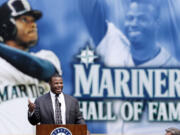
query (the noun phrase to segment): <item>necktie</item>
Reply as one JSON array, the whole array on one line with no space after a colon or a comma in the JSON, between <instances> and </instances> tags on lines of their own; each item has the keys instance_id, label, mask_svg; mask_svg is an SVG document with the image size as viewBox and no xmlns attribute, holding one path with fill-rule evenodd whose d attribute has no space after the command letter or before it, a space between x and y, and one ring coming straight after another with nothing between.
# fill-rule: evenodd
<instances>
[{"instance_id":1,"label":"necktie","mask_svg":"<svg viewBox=\"0 0 180 135\"><path fill-rule=\"evenodd\" d=\"M61 111L61 103L59 103L58 96L60 95L56 95L55 98L55 124L62 124L62 120Z\"/></svg>"}]
</instances>

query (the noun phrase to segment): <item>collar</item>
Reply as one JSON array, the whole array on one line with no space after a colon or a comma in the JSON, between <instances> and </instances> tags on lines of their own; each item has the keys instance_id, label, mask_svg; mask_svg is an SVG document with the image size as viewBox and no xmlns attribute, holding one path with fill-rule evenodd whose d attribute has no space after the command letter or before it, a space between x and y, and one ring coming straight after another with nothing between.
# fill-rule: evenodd
<instances>
[{"instance_id":1,"label":"collar","mask_svg":"<svg viewBox=\"0 0 180 135\"><path fill-rule=\"evenodd\" d=\"M56 94L54 94L51 90L50 92L50 96L54 98L55 98ZM59 94L58 98L63 98L63 92L60 93L62 94Z\"/></svg>"},{"instance_id":2,"label":"collar","mask_svg":"<svg viewBox=\"0 0 180 135\"><path fill-rule=\"evenodd\" d=\"M171 56L170 55L162 46L160 49L160 51L158 55L155 55L157 56L152 59L140 65L140 66L145 67L150 66L151 67L155 66L156 67L161 67L165 65L168 59L170 59Z\"/></svg>"}]
</instances>

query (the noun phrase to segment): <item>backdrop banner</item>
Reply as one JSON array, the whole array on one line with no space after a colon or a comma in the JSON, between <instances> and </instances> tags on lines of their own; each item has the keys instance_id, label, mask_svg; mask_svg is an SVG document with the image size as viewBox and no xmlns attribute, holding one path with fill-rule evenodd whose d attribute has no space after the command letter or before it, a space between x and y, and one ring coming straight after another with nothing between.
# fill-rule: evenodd
<instances>
[{"instance_id":1,"label":"backdrop banner","mask_svg":"<svg viewBox=\"0 0 180 135\"><path fill-rule=\"evenodd\" d=\"M28 0L33 9L37 9L41 11L43 15L41 19L37 21L38 34L39 39L37 44L29 50L32 55L42 50L48 50L54 53L58 58L60 62L64 84L63 92L77 98L79 102L80 109L86 121L89 131L93 134L139 135L164 135L167 128L171 127L180 128L180 104L179 100L180 96L180 29L180 0ZM27 119L28 103L28 99L33 101L38 97L49 91L41 88L41 84L35 84L29 81L20 82L12 84L11 81L4 81L4 74L0 72L3 76L0 77L0 134L13 135L35 135L35 127L30 124ZM0 62L2 68L7 66ZM14 70L7 69L8 73ZM1 4L7 0L1 0ZM28 68L34 68L30 64ZM19 73L14 76L21 76ZM47 56L51 59L51 55Z\"/></svg>"}]
</instances>

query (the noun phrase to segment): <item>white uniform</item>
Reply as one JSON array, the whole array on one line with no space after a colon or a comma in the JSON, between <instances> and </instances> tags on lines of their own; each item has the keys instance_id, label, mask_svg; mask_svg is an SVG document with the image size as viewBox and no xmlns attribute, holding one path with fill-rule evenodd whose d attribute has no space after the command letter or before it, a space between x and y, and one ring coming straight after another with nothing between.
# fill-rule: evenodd
<instances>
[{"instance_id":1,"label":"white uniform","mask_svg":"<svg viewBox=\"0 0 180 135\"><path fill-rule=\"evenodd\" d=\"M106 66L115 67L125 66L127 61L127 57L129 57L129 46L130 44L128 40L120 30L115 27L113 23L108 22L107 25L107 31L104 37L97 47L96 51L99 55Z\"/></svg>"},{"instance_id":2,"label":"white uniform","mask_svg":"<svg viewBox=\"0 0 180 135\"><path fill-rule=\"evenodd\" d=\"M130 50L130 44L128 40L122 32L111 23L108 23L108 29L106 34L98 46L96 51L101 57L104 64L109 67L135 67ZM108 122L107 125L107 132L108 134L133 135L147 135L164 134L164 130L169 127L175 127L179 128L180 124L175 123L161 122L150 123L147 119L147 109L146 109L141 122L125 122L118 116L117 121ZM157 56L150 60L142 64L138 65L138 67L161 67L176 66L180 66L179 62L174 58L162 47L161 48L160 52ZM115 100L113 101L114 107L114 112L117 114L121 113L120 112L120 107L123 102L124 101L119 100Z\"/></svg>"},{"instance_id":3,"label":"white uniform","mask_svg":"<svg viewBox=\"0 0 180 135\"><path fill-rule=\"evenodd\" d=\"M134 67L135 65L132 58L130 50L130 43L124 34L113 24L108 22L108 28L106 33L104 37L96 49L97 55L98 53L102 60L102 61L106 66L111 67ZM157 56L150 60L142 64L138 65L138 67L159 67L176 66L178 65L179 67L179 62L174 58L162 47L160 52Z\"/></svg>"},{"instance_id":4,"label":"white uniform","mask_svg":"<svg viewBox=\"0 0 180 135\"><path fill-rule=\"evenodd\" d=\"M17 69L12 65L2 58L0 56L0 66L1 64L0 71L0 134L5 135L30 135L35 134L35 127L32 126L28 121L27 110L28 112L28 98L29 98L33 101L36 97L41 95L48 91L49 87L48 83L39 80L23 73ZM56 55L53 52L45 50L42 50L36 53L30 53L33 55L43 59L47 60L52 63L60 74L62 74L61 71L60 66L60 62ZM28 66L31 68L31 65Z\"/></svg>"}]
</instances>

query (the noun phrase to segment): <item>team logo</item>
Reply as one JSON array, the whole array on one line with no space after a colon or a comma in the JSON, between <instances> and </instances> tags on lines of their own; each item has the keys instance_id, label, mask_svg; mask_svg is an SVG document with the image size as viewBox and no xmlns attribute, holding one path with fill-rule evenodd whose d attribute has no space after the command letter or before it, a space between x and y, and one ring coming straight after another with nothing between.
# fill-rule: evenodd
<instances>
[{"instance_id":1,"label":"team logo","mask_svg":"<svg viewBox=\"0 0 180 135\"><path fill-rule=\"evenodd\" d=\"M72 134L67 128L61 127L57 127L59 128L54 129L51 133L50 135L72 135Z\"/></svg>"}]
</instances>

